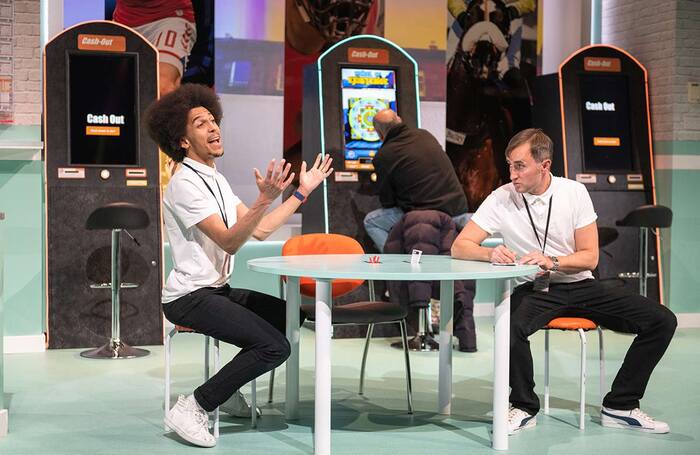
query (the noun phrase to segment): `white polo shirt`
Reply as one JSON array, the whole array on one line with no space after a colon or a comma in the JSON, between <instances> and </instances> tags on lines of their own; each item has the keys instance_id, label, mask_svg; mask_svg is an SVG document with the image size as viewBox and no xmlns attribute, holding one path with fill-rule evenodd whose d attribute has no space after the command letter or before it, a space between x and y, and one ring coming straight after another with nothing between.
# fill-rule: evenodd
<instances>
[{"instance_id":1,"label":"white polo shirt","mask_svg":"<svg viewBox=\"0 0 700 455\"><path fill-rule=\"evenodd\" d=\"M173 258L173 268L168 277L162 293L162 302L167 303L203 287L218 287L227 283L233 269L233 256L227 253L201 231L196 224L213 214L220 215L223 208L229 227L236 223L236 208L241 201L232 191L225 177L212 168L185 157L183 163L191 166L194 170L182 165L170 180L163 197L163 215ZM213 193L206 187L205 180Z\"/></svg>"},{"instance_id":2,"label":"white polo shirt","mask_svg":"<svg viewBox=\"0 0 700 455\"><path fill-rule=\"evenodd\" d=\"M504 240L504 244L520 257L534 251L542 251L534 232L523 199L527 200L534 223L541 242L544 238L550 198L552 205L549 230L544 254L548 256L566 256L575 253L575 230L593 223L597 218L591 199L584 185L572 180L552 176L551 184L542 195L521 194L516 191L512 183L501 186L490 194L471 218L477 225L490 234L500 233ZM551 281L560 283L575 282L594 277L590 270L571 274L557 272L552 274ZM517 285L535 279L533 275L516 279Z\"/></svg>"}]
</instances>

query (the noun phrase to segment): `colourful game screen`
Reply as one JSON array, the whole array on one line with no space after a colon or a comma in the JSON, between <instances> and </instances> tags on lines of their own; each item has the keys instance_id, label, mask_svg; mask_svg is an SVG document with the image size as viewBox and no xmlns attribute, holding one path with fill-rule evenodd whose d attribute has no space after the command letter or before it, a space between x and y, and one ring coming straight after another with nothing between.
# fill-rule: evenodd
<instances>
[{"instance_id":1,"label":"colourful game screen","mask_svg":"<svg viewBox=\"0 0 700 455\"><path fill-rule=\"evenodd\" d=\"M380 69L341 68L342 84L342 93L345 169L373 171L372 159L383 144L373 126L374 115L380 110L388 108L396 110L396 75L394 70Z\"/></svg>"}]
</instances>

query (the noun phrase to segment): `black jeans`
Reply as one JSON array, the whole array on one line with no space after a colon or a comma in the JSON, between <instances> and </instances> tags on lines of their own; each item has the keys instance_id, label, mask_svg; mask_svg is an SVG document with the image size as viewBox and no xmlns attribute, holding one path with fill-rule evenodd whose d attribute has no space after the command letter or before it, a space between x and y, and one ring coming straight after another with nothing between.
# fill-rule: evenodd
<instances>
[{"instance_id":1,"label":"black jeans","mask_svg":"<svg viewBox=\"0 0 700 455\"><path fill-rule=\"evenodd\" d=\"M270 370L282 364L290 354L290 346L285 336L286 306L284 301L268 295L249 290L233 289L228 284L218 288L202 288L164 305L164 313L168 320L176 324L188 327L198 332L239 347L243 349L207 381L194 391L194 395L199 404L207 411L211 412L226 400L243 385Z\"/></svg>"},{"instance_id":2,"label":"black jeans","mask_svg":"<svg viewBox=\"0 0 700 455\"><path fill-rule=\"evenodd\" d=\"M531 282L517 287L511 296L510 365L511 405L534 415L539 411L539 400L534 391L533 362L528 337L543 327L551 320L558 317L580 317L587 318L608 329L618 332L637 334L612 384L611 390L603 399L603 406L621 410L629 410L639 407L639 400L643 397L650 375L668 347L677 325L676 317L669 309L652 300L626 291L622 288L610 288L594 280L585 280L575 283L551 284L548 293L533 291Z\"/></svg>"}]
</instances>

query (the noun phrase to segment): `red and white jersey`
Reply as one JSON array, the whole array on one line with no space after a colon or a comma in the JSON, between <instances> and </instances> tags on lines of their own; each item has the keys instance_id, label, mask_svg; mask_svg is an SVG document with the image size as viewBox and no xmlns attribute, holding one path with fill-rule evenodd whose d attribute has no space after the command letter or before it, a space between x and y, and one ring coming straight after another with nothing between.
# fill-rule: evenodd
<instances>
[{"instance_id":1,"label":"red and white jersey","mask_svg":"<svg viewBox=\"0 0 700 455\"><path fill-rule=\"evenodd\" d=\"M191 0L117 0L115 9L113 15L113 20L131 27L135 27L166 18L182 18L189 22L195 22L194 11L192 5Z\"/></svg>"}]
</instances>

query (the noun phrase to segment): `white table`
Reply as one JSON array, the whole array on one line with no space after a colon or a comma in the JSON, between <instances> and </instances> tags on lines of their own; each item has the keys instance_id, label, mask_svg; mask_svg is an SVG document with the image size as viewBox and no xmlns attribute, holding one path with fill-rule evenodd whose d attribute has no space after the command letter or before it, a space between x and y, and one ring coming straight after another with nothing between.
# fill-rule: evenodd
<instances>
[{"instance_id":1,"label":"white table","mask_svg":"<svg viewBox=\"0 0 700 455\"><path fill-rule=\"evenodd\" d=\"M411 265L409 255L380 255L380 264L367 263L368 255L307 255L262 258L248 261L248 266L253 271L287 276L287 336L291 345L291 352L286 371L286 416L290 419L298 418L299 386L299 308L301 300L299 289L299 277L309 277L316 280L315 397L315 420L314 449L316 454L331 454L331 304L331 283L333 279L398 280L402 281L429 280L440 280L440 345L447 347L439 350L439 383L438 412L449 416L451 409L452 383L452 363L453 297L455 280L492 279L496 281L494 348L493 425L492 448L503 451L508 448L507 422L509 382L510 281L509 279L535 273L538 266L496 266L482 262L457 260L446 256L423 255L420 265Z\"/></svg>"}]
</instances>

